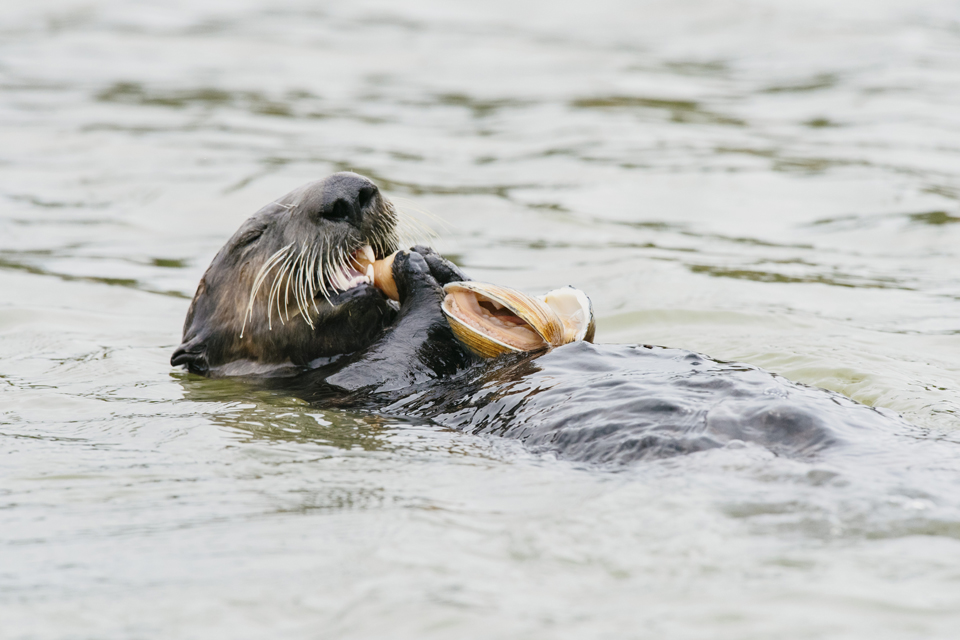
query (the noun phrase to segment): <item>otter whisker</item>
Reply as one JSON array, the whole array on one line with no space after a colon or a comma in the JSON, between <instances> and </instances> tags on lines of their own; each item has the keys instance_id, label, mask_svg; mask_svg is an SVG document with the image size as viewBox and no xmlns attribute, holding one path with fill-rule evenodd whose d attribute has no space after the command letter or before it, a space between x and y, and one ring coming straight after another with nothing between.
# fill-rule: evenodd
<instances>
[{"instance_id":1,"label":"otter whisker","mask_svg":"<svg viewBox=\"0 0 960 640\"><path fill-rule=\"evenodd\" d=\"M272 319L273 303L276 299L276 306L281 324L285 324L280 307L280 300L279 293L283 283L283 278L287 273L289 269L289 264L293 255L288 253L286 258L280 266L275 276L271 287L267 305L268 313L268 330L272 330Z\"/></svg>"},{"instance_id":2,"label":"otter whisker","mask_svg":"<svg viewBox=\"0 0 960 640\"><path fill-rule=\"evenodd\" d=\"M327 251L324 257L323 270L323 277L327 284L331 295L335 294L339 285L339 281L337 263L337 257L338 249L332 245L333 244L328 242Z\"/></svg>"},{"instance_id":3,"label":"otter whisker","mask_svg":"<svg viewBox=\"0 0 960 640\"><path fill-rule=\"evenodd\" d=\"M428 211L405 204L402 209L391 206L392 222L390 233L391 239L397 244L403 246L413 245L421 243L428 243L439 236L435 229L428 223L421 219L420 216L425 216L442 227L448 226L442 219ZM419 215L413 215L411 211L415 212Z\"/></svg>"},{"instance_id":4,"label":"otter whisker","mask_svg":"<svg viewBox=\"0 0 960 640\"><path fill-rule=\"evenodd\" d=\"M304 310L306 305L305 296L305 287L304 276L306 269L306 265L307 245L302 245L297 261L295 261L295 272L296 277L294 285L294 296L299 313L311 328L313 328L312 320Z\"/></svg>"},{"instance_id":5,"label":"otter whisker","mask_svg":"<svg viewBox=\"0 0 960 640\"><path fill-rule=\"evenodd\" d=\"M274 293L273 292L277 281L277 277L282 269L282 261L277 264L277 270L274 274L273 279L267 291L267 300L266 307L268 323L268 329L272 330L272 306ZM284 258L286 258L285 254Z\"/></svg>"},{"instance_id":6,"label":"otter whisker","mask_svg":"<svg viewBox=\"0 0 960 640\"><path fill-rule=\"evenodd\" d=\"M316 265L317 271L316 278L323 293L325 299L329 300L330 297L328 289L329 282L328 277L328 254L330 251L327 240L325 238L321 243Z\"/></svg>"},{"instance_id":7,"label":"otter whisker","mask_svg":"<svg viewBox=\"0 0 960 640\"><path fill-rule=\"evenodd\" d=\"M314 306L319 316L319 311L313 301L313 288L310 279L311 270L312 266L311 261L315 248L310 246L304 245L301 252L301 256L300 267L297 273L297 290L296 288L297 301L300 313L311 329L315 328L309 308L312 301Z\"/></svg>"},{"instance_id":8,"label":"otter whisker","mask_svg":"<svg viewBox=\"0 0 960 640\"><path fill-rule=\"evenodd\" d=\"M332 283L335 288L343 290L345 279L342 272L342 248L338 245L335 249L331 267L332 271L331 276Z\"/></svg>"},{"instance_id":9,"label":"otter whisker","mask_svg":"<svg viewBox=\"0 0 960 640\"><path fill-rule=\"evenodd\" d=\"M326 238L321 243L315 266L318 270L316 277L316 281L325 299L329 302L330 296L326 285L329 283L327 273L327 261Z\"/></svg>"},{"instance_id":10,"label":"otter whisker","mask_svg":"<svg viewBox=\"0 0 960 640\"><path fill-rule=\"evenodd\" d=\"M404 245L408 244L426 243L438 237L438 234L427 224L415 218L404 215L399 218L394 232L394 236L401 240Z\"/></svg>"},{"instance_id":11,"label":"otter whisker","mask_svg":"<svg viewBox=\"0 0 960 640\"><path fill-rule=\"evenodd\" d=\"M351 277L349 276L350 264L353 258L352 253L348 253L341 245L339 253L340 259L340 271L343 281L343 287L346 288L350 286Z\"/></svg>"},{"instance_id":12,"label":"otter whisker","mask_svg":"<svg viewBox=\"0 0 960 640\"><path fill-rule=\"evenodd\" d=\"M283 325L285 324L284 317L284 313L289 320L288 306L289 300L286 293L283 298L284 311L282 314L280 309L281 297L281 291L286 283L288 287L292 275L291 271L296 258L296 253L292 251L284 263L277 284L276 301L277 305L278 317Z\"/></svg>"},{"instance_id":13,"label":"otter whisker","mask_svg":"<svg viewBox=\"0 0 960 640\"><path fill-rule=\"evenodd\" d=\"M252 317L252 313L257 294L271 271L279 261L283 259L293 245L292 243L271 255L263 264L257 274L252 285L247 307L242 324L240 335L241 339L244 334L246 322Z\"/></svg>"},{"instance_id":14,"label":"otter whisker","mask_svg":"<svg viewBox=\"0 0 960 640\"><path fill-rule=\"evenodd\" d=\"M342 272L340 251L340 247L337 246L333 260L331 277L333 284L336 289L341 290L344 288L344 278Z\"/></svg>"},{"instance_id":15,"label":"otter whisker","mask_svg":"<svg viewBox=\"0 0 960 640\"><path fill-rule=\"evenodd\" d=\"M296 279L294 285L294 294L295 300L299 313L312 328L312 320L306 311L307 303L305 296L305 274L307 266L306 262L309 248L307 245L302 245L301 250L295 265L295 272Z\"/></svg>"},{"instance_id":16,"label":"otter whisker","mask_svg":"<svg viewBox=\"0 0 960 640\"><path fill-rule=\"evenodd\" d=\"M290 321L289 310L290 286L293 279L293 275L297 272L299 262L303 254L303 250L302 247L300 252L290 265L290 273L287 278L284 296L284 311L286 315L286 320ZM294 295L296 296L296 291L294 291Z\"/></svg>"},{"instance_id":17,"label":"otter whisker","mask_svg":"<svg viewBox=\"0 0 960 640\"><path fill-rule=\"evenodd\" d=\"M317 260L321 245L318 243L312 248L308 262L308 269L306 278L306 282L308 287L308 294L315 311L319 314L319 310L316 305L316 285ZM324 297L326 295L324 290Z\"/></svg>"},{"instance_id":18,"label":"otter whisker","mask_svg":"<svg viewBox=\"0 0 960 640\"><path fill-rule=\"evenodd\" d=\"M384 233L378 229L375 234L371 244L374 245L376 255L381 258L385 257L394 251L399 246L394 242L395 238L392 233L388 234Z\"/></svg>"},{"instance_id":19,"label":"otter whisker","mask_svg":"<svg viewBox=\"0 0 960 640\"><path fill-rule=\"evenodd\" d=\"M342 281L342 288L345 289L350 286L349 265L350 258L342 247L340 247L339 256L339 271Z\"/></svg>"},{"instance_id":20,"label":"otter whisker","mask_svg":"<svg viewBox=\"0 0 960 640\"><path fill-rule=\"evenodd\" d=\"M316 297L315 284L319 284L319 287L322 291L325 298L326 298L326 292L321 283L317 283L317 261L320 257L321 245L317 244L311 256L309 277L308 281L310 288L309 294L315 310L319 314L319 310L316 305Z\"/></svg>"},{"instance_id":21,"label":"otter whisker","mask_svg":"<svg viewBox=\"0 0 960 640\"><path fill-rule=\"evenodd\" d=\"M386 220L386 224L377 226L373 231L371 243L374 247L377 255L382 258L396 250L399 246L395 232L395 228L397 224L397 211L393 204L388 201L384 201L382 211Z\"/></svg>"},{"instance_id":22,"label":"otter whisker","mask_svg":"<svg viewBox=\"0 0 960 640\"><path fill-rule=\"evenodd\" d=\"M427 209L416 206L410 201L404 198L395 198L392 204L400 212L409 218L419 219L420 216L428 219L445 230L449 230L449 225L445 219ZM410 214L411 211L417 214L416 217ZM430 224L422 223L428 226Z\"/></svg>"}]
</instances>

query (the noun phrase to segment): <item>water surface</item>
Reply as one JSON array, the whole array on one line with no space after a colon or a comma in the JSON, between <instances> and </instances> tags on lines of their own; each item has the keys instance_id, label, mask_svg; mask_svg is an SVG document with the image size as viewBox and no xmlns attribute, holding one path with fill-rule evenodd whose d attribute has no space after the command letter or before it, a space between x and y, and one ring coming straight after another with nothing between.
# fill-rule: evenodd
<instances>
[{"instance_id":1,"label":"water surface","mask_svg":"<svg viewBox=\"0 0 960 640\"><path fill-rule=\"evenodd\" d=\"M523 3L230 1L36 2L5 8L0 29L0 637L19 638L475 638L951 638L960 624L960 15L952 1L794 2L768 0ZM868 456L794 462L754 446L728 448L610 471L532 455L517 443L359 413L323 411L236 381L203 381L168 365L195 284L217 250L249 214L298 185L344 168L367 174L403 208L419 213L442 233L437 245L473 276L536 292L571 283L592 295L602 341L669 345L754 364L904 416L915 428L881 440Z\"/></svg>"}]
</instances>

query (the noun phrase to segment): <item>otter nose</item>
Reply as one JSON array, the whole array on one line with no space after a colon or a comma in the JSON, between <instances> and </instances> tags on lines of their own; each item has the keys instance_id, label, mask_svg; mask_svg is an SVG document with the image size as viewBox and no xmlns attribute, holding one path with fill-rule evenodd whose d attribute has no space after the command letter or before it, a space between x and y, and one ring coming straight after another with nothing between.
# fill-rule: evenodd
<instances>
[{"instance_id":1,"label":"otter nose","mask_svg":"<svg viewBox=\"0 0 960 640\"><path fill-rule=\"evenodd\" d=\"M324 181L319 213L322 218L333 221L345 221L359 228L361 224L363 210L372 200L378 192L376 185L367 178L351 172L341 172L330 176Z\"/></svg>"}]
</instances>

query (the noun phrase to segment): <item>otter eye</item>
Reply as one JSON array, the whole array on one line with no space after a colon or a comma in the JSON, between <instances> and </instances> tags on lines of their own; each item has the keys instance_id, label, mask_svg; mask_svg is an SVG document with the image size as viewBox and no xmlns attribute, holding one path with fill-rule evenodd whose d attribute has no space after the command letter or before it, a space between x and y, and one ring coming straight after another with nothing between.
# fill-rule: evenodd
<instances>
[{"instance_id":1,"label":"otter eye","mask_svg":"<svg viewBox=\"0 0 960 640\"><path fill-rule=\"evenodd\" d=\"M260 226L247 231L239 237L235 245L236 250L242 248L254 242L260 238L265 230L266 226Z\"/></svg>"},{"instance_id":2,"label":"otter eye","mask_svg":"<svg viewBox=\"0 0 960 640\"><path fill-rule=\"evenodd\" d=\"M359 208L362 209L366 207L371 201L376 192L376 188L366 187L359 190L358 199Z\"/></svg>"}]
</instances>

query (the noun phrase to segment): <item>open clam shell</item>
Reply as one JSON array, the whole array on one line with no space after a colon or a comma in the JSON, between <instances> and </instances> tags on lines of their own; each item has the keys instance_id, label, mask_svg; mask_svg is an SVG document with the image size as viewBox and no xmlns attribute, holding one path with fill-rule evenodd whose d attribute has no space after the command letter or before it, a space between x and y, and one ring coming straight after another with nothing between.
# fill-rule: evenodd
<instances>
[{"instance_id":1,"label":"open clam shell","mask_svg":"<svg viewBox=\"0 0 960 640\"><path fill-rule=\"evenodd\" d=\"M555 290L538 299L516 290L493 284L468 281L447 284L444 288L446 295L442 305L442 309L456 337L469 349L478 355L489 358L508 352L531 351L548 347L553 347L579 340L592 340L594 330L592 307L588 298L581 292L571 287Z\"/></svg>"}]
</instances>

